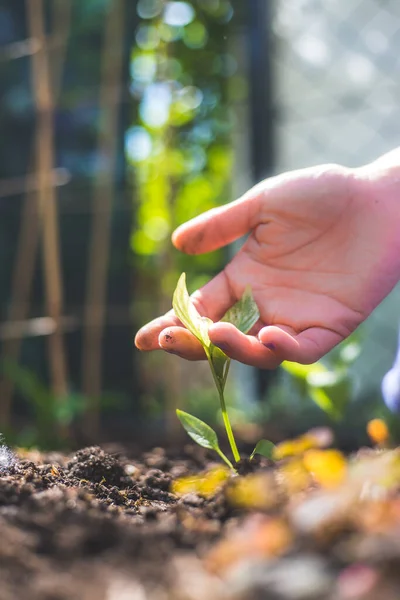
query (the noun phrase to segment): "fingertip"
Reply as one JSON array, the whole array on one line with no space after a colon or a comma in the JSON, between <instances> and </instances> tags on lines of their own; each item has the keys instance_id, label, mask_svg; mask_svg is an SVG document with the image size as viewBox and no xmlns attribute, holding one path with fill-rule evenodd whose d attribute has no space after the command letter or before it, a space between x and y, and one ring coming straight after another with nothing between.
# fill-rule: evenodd
<instances>
[{"instance_id":1,"label":"fingertip","mask_svg":"<svg viewBox=\"0 0 400 600\"><path fill-rule=\"evenodd\" d=\"M164 350L170 349L170 347L174 344L175 340L174 340L172 331L169 329L164 329L159 333L158 340L159 347Z\"/></svg>"},{"instance_id":2,"label":"fingertip","mask_svg":"<svg viewBox=\"0 0 400 600\"><path fill-rule=\"evenodd\" d=\"M166 314L147 323L136 333L134 340L135 346L141 351L150 351L159 349L159 345L158 340L159 332L168 327L179 323L179 321L171 309Z\"/></svg>"},{"instance_id":3,"label":"fingertip","mask_svg":"<svg viewBox=\"0 0 400 600\"><path fill-rule=\"evenodd\" d=\"M138 350L143 351L150 351L158 348L157 342L157 338L154 334L153 328L148 323L138 331L135 336L134 340L134 344Z\"/></svg>"},{"instance_id":4,"label":"fingertip","mask_svg":"<svg viewBox=\"0 0 400 600\"><path fill-rule=\"evenodd\" d=\"M299 350L299 345L294 336L290 333L277 326L267 326L259 331L258 336L259 341L268 349L283 360L296 360Z\"/></svg>"},{"instance_id":5,"label":"fingertip","mask_svg":"<svg viewBox=\"0 0 400 600\"><path fill-rule=\"evenodd\" d=\"M190 255L195 255L200 253L204 250L200 247L204 234L202 223L203 215L201 215L181 225L172 233L172 243L177 249Z\"/></svg>"},{"instance_id":6,"label":"fingertip","mask_svg":"<svg viewBox=\"0 0 400 600\"><path fill-rule=\"evenodd\" d=\"M197 339L186 329L177 326L168 328L167 328L160 332L158 339L159 348L169 353L177 355L188 360L202 360L205 356L204 351Z\"/></svg>"},{"instance_id":7,"label":"fingertip","mask_svg":"<svg viewBox=\"0 0 400 600\"><path fill-rule=\"evenodd\" d=\"M174 230L171 237L173 245L177 248L179 249L179 241L182 228L182 226L179 226L178 228Z\"/></svg>"},{"instance_id":8,"label":"fingertip","mask_svg":"<svg viewBox=\"0 0 400 600\"><path fill-rule=\"evenodd\" d=\"M139 350L141 350L140 338L141 334L140 331L142 330L139 330L136 334L134 338L134 346Z\"/></svg>"}]
</instances>

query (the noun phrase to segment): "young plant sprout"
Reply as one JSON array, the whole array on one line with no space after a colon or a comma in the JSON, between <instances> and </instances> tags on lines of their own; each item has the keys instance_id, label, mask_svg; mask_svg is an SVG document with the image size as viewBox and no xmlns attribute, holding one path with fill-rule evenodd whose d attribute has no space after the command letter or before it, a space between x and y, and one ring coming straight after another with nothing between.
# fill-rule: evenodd
<instances>
[{"instance_id":1,"label":"young plant sprout","mask_svg":"<svg viewBox=\"0 0 400 600\"><path fill-rule=\"evenodd\" d=\"M186 327L201 343L204 349L218 393L223 420L235 463L240 462L240 456L234 436L225 403L224 392L230 365L230 358L219 348L212 344L208 334L209 327L213 324L212 320L200 315L191 301L186 285L186 277L184 272L180 277L173 296L173 307L175 314ZM232 470L236 471L232 463L220 449L216 432L209 426L198 418L183 411L177 410L177 415L184 428L191 438L201 446L216 451L219 455ZM222 320L231 323L238 328L241 332L246 333L252 328L259 318L259 311L251 291L247 286L242 297L224 316ZM262 454L270 457L273 449L273 444L266 440L261 440L256 446L250 457L250 461L257 454Z\"/></svg>"}]
</instances>

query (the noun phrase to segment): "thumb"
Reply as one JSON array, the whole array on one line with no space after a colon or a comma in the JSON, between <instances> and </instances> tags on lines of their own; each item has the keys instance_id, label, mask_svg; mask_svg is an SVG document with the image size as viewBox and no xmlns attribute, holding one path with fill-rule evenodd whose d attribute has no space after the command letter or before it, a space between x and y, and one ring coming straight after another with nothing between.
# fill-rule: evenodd
<instances>
[{"instance_id":1,"label":"thumb","mask_svg":"<svg viewBox=\"0 0 400 600\"><path fill-rule=\"evenodd\" d=\"M199 254L213 251L230 243L243 236L258 224L259 204L259 194L256 186L241 198L224 206L212 209L200 215L178 227L173 234L172 240L177 249L190 254Z\"/></svg>"}]
</instances>

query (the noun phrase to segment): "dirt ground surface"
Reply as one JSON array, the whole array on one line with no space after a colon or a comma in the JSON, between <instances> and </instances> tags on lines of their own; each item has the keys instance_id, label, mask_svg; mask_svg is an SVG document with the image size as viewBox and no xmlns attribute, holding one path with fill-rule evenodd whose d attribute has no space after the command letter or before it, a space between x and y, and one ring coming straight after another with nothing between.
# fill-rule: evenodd
<instances>
[{"instance_id":1,"label":"dirt ground surface","mask_svg":"<svg viewBox=\"0 0 400 600\"><path fill-rule=\"evenodd\" d=\"M202 449L189 445L180 454L171 456L160 447L136 457L119 447L89 447L70 455L58 453L21 452L12 466L0 465L0 600L400 600L400 535L399 456L396 450L385 452L366 450L361 452L364 462L345 484L322 489L312 480L303 481L292 463L289 472L265 458L258 458L249 470L244 463L241 470L255 472L225 479L213 495L188 491L177 495L173 482L216 466L215 458Z\"/></svg>"}]
</instances>

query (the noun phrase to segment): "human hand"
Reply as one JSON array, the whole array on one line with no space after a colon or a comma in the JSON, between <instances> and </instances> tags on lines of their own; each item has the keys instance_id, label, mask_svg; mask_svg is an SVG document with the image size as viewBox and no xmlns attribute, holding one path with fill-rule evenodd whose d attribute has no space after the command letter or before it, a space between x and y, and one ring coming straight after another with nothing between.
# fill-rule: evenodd
<instances>
[{"instance_id":1,"label":"human hand","mask_svg":"<svg viewBox=\"0 0 400 600\"><path fill-rule=\"evenodd\" d=\"M400 258L399 153L392 153L369 165L358 169L349 169L335 165L327 165L291 172L263 181L238 200L222 207L208 211L178 228L173 235L173 243L179 249L189 254L209 252L226 245L250 232L243 246L225 268L207 284L191 296L200 313L217 322L230 306L240 298L246 285L250 285L260 311L260 320L247 336L228 323L216 322L209 329L210 340L234 360L261 368L276 368L284 359L305 364L316 361L351 333L371 312L396 284L400 275ZM205 358L199 342L180 323L172 311L141 328L134 341L140 350L164 349L191 360Z\"/></svg>"}]
</instances>

